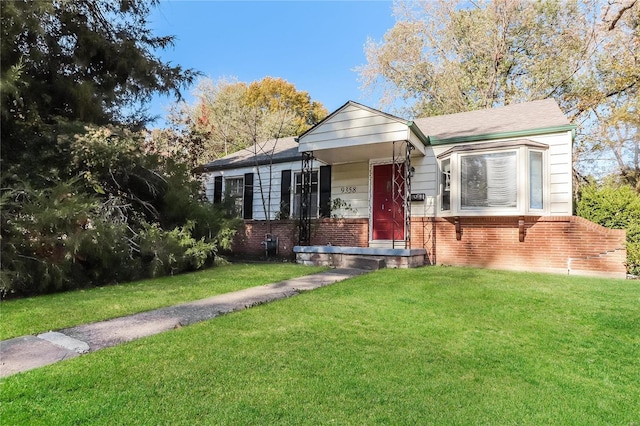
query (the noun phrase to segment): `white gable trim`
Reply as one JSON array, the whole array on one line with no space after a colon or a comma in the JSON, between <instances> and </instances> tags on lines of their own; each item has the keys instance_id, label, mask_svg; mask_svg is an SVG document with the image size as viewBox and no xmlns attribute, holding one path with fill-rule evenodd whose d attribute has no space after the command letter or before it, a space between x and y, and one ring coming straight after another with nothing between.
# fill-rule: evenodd
<instances>
[{"instance_id":1,"label":"white gable trim","mask_svg":"<svg viewBox=\"0 0 640 426\"><path fill-rule=\"evenodd\" d=\"M385 113L354 102L349 101L320 123L299 137L299 152L313 151L315 157L328 162L334 161L339 156L334 150L357 147L366 150L373 148L372 145L389 144L388 148L377 146L372 152L380 152L381 148L390 153L392 152L391 144L395 141L409 141L421 155L425 155L425 145L424 136L414 127L412 122ZM340 155L342 162L349 161L349 151L347 150Z\"/></svg>"}]
</instances>

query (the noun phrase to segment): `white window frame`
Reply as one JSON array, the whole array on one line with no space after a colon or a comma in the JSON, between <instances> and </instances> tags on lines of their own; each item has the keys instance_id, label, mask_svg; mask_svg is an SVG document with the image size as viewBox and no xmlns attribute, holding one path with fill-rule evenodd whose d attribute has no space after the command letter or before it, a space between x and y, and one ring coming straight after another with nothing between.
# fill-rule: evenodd
<instances>
[{"instance_id":1,"label":"white window frame","mask_svg":"<svg viewBox=\"0 0 640 426\"><path fill-rule=\"evenodd\" d=\"M299 202L297 198L299 185L298 186L298 181L302 176L302 170L297 172L293 172L291 196L291 200L290 204L291 208L291 212L290 217L296 219L300 218L299 206ZM319 169L312 169L312 190L311 194L312 198L312 208L314 207L314 196L315 198L315 209L312 209L310 218L314 219L319 217L319 197L320 193L319 188Z\"/></svg>"},{"instance_id":2,"label":"white window frame","mask_svg":"<svg viewBox=\"0 0 640 426\"><path fill-rule=\"evenodd\" d=\"M529 215L543 215L548 213L550 208L549 195L550 191L548 178L549 162L548 149L535 146L519 145L514 145L491 149L466 150L462 152L453 151L438 157L438 197L437 216L473 216L494 215L498 216ZM516 197L516 207L480 207L474 208L462 207L462 182L461 171L462 158L467 156L482 155L508 152L514 152L516 157L516 174L517 178ZM541 173L542 187L542 208L531 208L531 153L540 153L542 161ZM450 210L443 210L443 162L450 161Z\"/></svg>"},{"instance_id":3,"label":"white window frame","mask_svg":"<svg viewBox=\"0 0 640 426\"><path fill-rule=\"evenodd\" d=\"M547 187L548 185L548 165L547 154L544 150L529 148L526 153L527 181L527 210L532 213L536 212L539 213L544 213L548 208L549 200ZM541 154L541 188L542 208L535 208L531 206L532 189L531 172L531 153Z\"/></svg>"},{"instance_id":4,"label":"white window frame","mask_svg":"<svg viewBox=\"0 0 640 426\"><path fill-rule=\"evenodd\" d=\"M224 182L223 195L225 200L229 197L233 198L234 215L241 217L244 217L244 176L224 176ZM235 182L239 182L239 186L236 184L232 186L236 186L236 192L233 194L231 194L231 181Z\"/></svg>"}]
</instances>

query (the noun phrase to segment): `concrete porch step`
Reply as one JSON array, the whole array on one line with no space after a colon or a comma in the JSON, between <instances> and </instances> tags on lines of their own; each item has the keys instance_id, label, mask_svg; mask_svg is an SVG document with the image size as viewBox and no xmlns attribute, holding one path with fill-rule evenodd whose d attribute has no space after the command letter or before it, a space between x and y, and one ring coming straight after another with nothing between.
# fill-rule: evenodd
<instances>
[{"instance_id":1,"label":"concrete porch step","mask_svg":"<svg viewBox=\"0 0 640 426\"><path fill-rule=\"evenodd\" d=\"M343 255L342 260L342 267L349 268L354 268L368 270L377 270L382 269L386 267L386 260L382 257L355 256Z\"/></svg>"}]
</instances>

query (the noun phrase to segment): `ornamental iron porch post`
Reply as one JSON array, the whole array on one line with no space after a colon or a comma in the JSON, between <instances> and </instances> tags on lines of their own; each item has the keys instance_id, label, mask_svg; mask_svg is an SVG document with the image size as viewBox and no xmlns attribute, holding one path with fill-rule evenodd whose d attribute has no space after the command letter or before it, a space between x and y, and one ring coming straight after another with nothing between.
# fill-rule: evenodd
<instances>
[{"instance_id":1,"label":"ornamental iron porch post","mask_svg":"<svg viewBox=\"0 0 640 426\"><path fill-rule=\"evenodd\" d=\"M392 198L393 202L392 217L392 248L396 248L396 229L403 229L404 249L411 248L411 180L413 173L413 169L411 165L411 152L414 148L412 144L407 141L393 141L392 171ZM399 214L402 210L403 214Z\"/></svg>"},{"instance_id":2,"label":"ornamental iron porch post","mask_svg":"<svg viewBox=\"0 0 640 426\"><path fill-rule=\"evenodd\" d=\"M299 231L299 245L304 246L310 245L311 239L311 216L312 184L313 152L303 152L302 154L301 183L300 196L299 221L298 225Z\"/></svg>"}]
</instances>

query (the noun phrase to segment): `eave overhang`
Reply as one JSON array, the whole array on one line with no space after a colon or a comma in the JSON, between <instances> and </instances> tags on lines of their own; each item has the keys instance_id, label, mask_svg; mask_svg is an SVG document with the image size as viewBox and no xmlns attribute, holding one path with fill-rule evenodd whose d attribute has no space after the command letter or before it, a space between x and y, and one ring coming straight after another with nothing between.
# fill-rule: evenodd
<instances>
[{"instance_id":1,"label":"eave overhang","mask_svg":"<svg viewBox=\"0 0 640 426\"><path fill-rule=\"evenodd\" d=\"M271 164L275 164L291 162L300 162L302 157L300 153L294 153L290 156L284 157L280 157L276 159L262 158L258 159L250 158L224 164L216 165L215 161L209 164L199 167L200 172L206 172L228 170L246 167L262 166Z\"/></svg>"},{"instance_id":2,"label":"eave overhang","mask_svg":"<svg viewBox=\"0 0 640 426\"><path fill-rule=\"evenodd\" d=\"M509 132L490 133L484 134L478 134L448 138L444 138L440 139L433 136L428 137L429 144L436 146L439 145L453 144L504 139L523 138L523 137L572 131L572 137L575 137L575 130L578 126L571 124L568 125L549 127Z\"/></svg>"},{"instance_id":3,"label":"eave overhang","mask_svg":"<svg viewBox=\"0 0 640 426\"><path fill-rule=\"evenodd\" d=\"M499 141L478 143L467 145L456 145L438 155L437 158L441 159L449 156L453 153L478 152L500 150L519 147L523 146L543 150L549 149L549 145L542 143L526 139L517 139L519 140Z\"/></svg>"}]
</instances>

